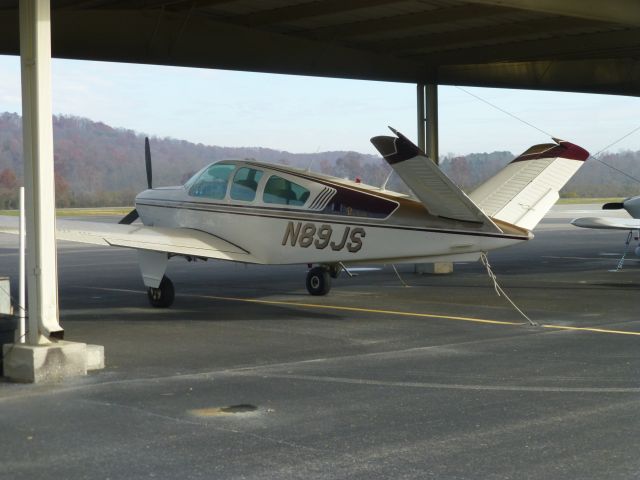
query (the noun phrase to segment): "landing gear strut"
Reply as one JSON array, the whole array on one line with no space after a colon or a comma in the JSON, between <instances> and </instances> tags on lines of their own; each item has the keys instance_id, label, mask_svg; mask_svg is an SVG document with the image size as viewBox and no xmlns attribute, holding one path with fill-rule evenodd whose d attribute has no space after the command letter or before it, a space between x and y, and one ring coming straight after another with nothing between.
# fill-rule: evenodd
<instances>
[{"instance_id":1,"label":"landing gear strut","mask_svg":"<svg viewBox=\"0 0 640 480\"><path fill-rule=\"evenodd\" d=\"M174 287L172 281L166 276L163 277L158 288L148 287L147 292L149 301L152 306L158 308L168 308L173 304L175 295Z\"/></svg>"},{"instance_id":2,"label":"landing gear strut","mask_svg":"<svg viewBox=\"0 0 640 480\"><path fill-rule=\"evenodd\" d=\"M324 267L320 266L309 269L306 279L306 286L308 291L311 295L318 296L325 295L331 290L331 278L329 270Z\"/></svg>"},{"instance_id":3,"label":"landing gear strut","mask_svg":"<svg viewBox=\"0 0 640 480\"><path fill-rule=\"evenodd\" d=\"M341 272L343 268L341 264L333 264L328 267L328 270L330 277L334 279L338 277Z\"/></svg>"}]
</instances>

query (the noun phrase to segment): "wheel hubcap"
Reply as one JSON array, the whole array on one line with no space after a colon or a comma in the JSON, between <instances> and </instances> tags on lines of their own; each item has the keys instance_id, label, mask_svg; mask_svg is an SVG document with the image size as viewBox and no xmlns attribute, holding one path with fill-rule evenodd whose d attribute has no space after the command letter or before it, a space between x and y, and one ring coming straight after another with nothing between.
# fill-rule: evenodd
<instances>
[{"instance_id":1,"label":"wheel hubcap","mask_svg":"<svg viewBox=\"0 0 640 480\"><path fill-rule=\"evenodd\" d=\"M320 280L319 277L315 276L313 276L310 281L311 286L315 289L319 288L320 284Z\"/></svg>"}]
</instances>

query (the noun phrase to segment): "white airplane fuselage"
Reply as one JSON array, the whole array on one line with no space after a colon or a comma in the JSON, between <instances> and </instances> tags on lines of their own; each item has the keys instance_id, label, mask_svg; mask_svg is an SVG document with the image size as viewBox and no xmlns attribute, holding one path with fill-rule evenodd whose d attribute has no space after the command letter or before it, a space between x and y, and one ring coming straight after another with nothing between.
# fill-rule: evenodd
<instances>
[{"instance_id":1,"label":"white airplane fuselage","mask_svg":"<svg viewBox=\"0 0 640 480\"><path fill-rule=\"evenodd\" d=\"M143 223L148 226L195 229L219 237L250 253L258 264L352 264L370 262L460 261L477 259L480 253L512 245L533 238L529 231L512 226L511 233L488 231L472 223L431 216L421 203L406 196L335 178L257 162L224 161L235 166L235 172L242 168L258 169L262 174L252 201L242 201L231 198L232 179L228 183L223 197L214 199L193 194L192 185L145 190L136 199L136 208ZM293 206L264 203L265 185L271 176L278 176L303 187L311 193L303 205ZM342 196L350 206L330 204L330 199Z\"/></svg>"}]
</instances>

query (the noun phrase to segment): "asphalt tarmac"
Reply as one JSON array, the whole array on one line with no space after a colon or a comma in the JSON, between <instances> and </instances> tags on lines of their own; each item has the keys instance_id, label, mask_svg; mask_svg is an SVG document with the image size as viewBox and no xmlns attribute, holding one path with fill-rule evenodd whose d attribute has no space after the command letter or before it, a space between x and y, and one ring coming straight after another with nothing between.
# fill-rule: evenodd
<instances>
[{"instance_id":1,"label":"asphalt tarmac","mask_svg":"<svg viewBox=\"0 0 640 480\"><path fill-rule=\"evenodd\" d=\"M590 231L567 225L571 217L596 215L595 206L556 207L536 230L536 238L526 244L489 254L493 270L508 296L539 326L532 327L497 293L481 263L457 264L452 275L414 275L410 265L399 266L400 279L390 266L358 271L356 278L340 277L327 297L310 297L303 286L307 267L261 267L212 262L190 264L180 259L171 260L168 273L176 287L176 302L170 310L155 310L148 305L133 251L60 243L60 315L68 340L105 345L107 368L58 385L23 385L0 382L0 478L5 479L551 479L640 479L640 260L631 253L622 272L612 273L624 248L625 232ZM16 238L4 235L0 237L0 268L17 286Z\"/></svg>"}]
</instances>

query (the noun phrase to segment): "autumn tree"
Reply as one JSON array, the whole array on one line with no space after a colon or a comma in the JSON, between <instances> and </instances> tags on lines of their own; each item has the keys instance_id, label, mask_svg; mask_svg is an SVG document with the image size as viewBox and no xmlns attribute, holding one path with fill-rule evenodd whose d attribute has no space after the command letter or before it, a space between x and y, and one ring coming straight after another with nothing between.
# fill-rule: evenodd
<instances>
[{"instance_id":1,"label":"autumn tree","mask_svg":"<svg viewBox=\"0 0 640 480\"><path fill-rule=\"evenodd\" d=\"M12 190L16 188L17 184L17 179L14 171L10 168L4 168L0 173L0 188Z\"/></svg>"},{"instance_id":2,"label":"autumn tree","mask_svg":"<svg viewBox=\"0 0 640 480\"><path fill-rule=\"evenodd\" d=\"M64 177L56 172L54 175L55 186L56 206L59 207L68 207L72 206L72 197L69 184Z\"/></svg>"}]
</instances>

